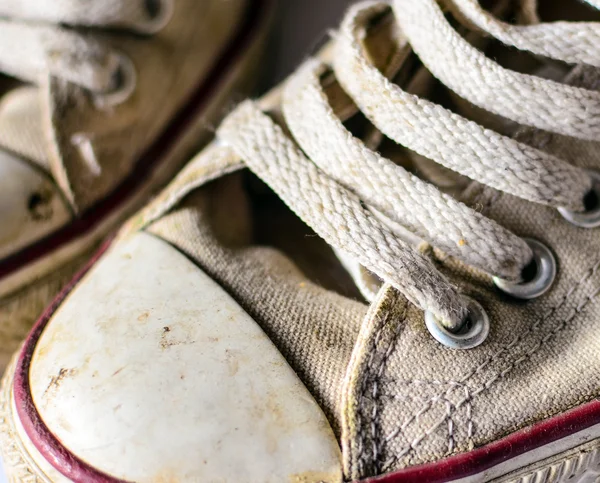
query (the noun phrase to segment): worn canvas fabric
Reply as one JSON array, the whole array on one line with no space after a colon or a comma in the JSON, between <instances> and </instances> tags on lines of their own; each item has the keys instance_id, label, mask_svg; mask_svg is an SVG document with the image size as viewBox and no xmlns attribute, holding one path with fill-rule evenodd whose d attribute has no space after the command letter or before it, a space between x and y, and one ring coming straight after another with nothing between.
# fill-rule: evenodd
<instances>
[{"instance_id":1,"label":"worn canvas fabric","mask_svg":"<svg viewBox=\"0 0 600 483\"><path fill-rule=\"evenodd\" d=\"M469 266L439 250L421 244L420 248L461 292L480 300L493 322L489 338L484 345L464 352L443 348L426 330L422 312L392 286L385 283L366 313L366 305L314 287L305 279L299 284L296 270L282 271L291 261L267 248L237 249L237 257L215 264L215 239L206 238L209 193L220 189L217 181L176 205L176 198L185 196L185 171L170 192L171 198L164 206L173 208L170 214L155 222L149 230L179 247L225 286L267 331L324 407L335 428L340 428L347 477L360 478L435 460L489 443L517 430L598 397L600 382L596 365L600 340L595 334L599 314L596 298L598 292L599 242L596 231L570 226L554 208L541 206L472 182L460 197L465 203L522 237L532 237L549 245L559 261L558 277L550 292L534 302L518 303L501 295L488 274ZM521 141L579 167L597 168L600 161L597 143L502 123L498 125ZM204 171L197 184L240 167L239 161L216 150L199 156L188 168L187 173ZM565 78L566 83L593 90L599 86L596 68L575 67ZM332 345L324 345L306 334L326 334ZM304 283L312 289L311 302L296 302L306 294ZM495 122L492 114L483 115L487 122ZM357 337L358 317L363 320ZM270 277L276 277L277 283L271 286Z\"/></svg>"},{"instance_id":2,"label":"worn canvas fabric","mask_svg":"<svg viewBox=\"0 0 600 483\"><path fill-rule=\"evenodd\" d=\"M533 28L513 28L469 0L448 0L445 11L433 0L397 0L391 3L363 2L352 7L328 46L301 66L287 82L258 101L245 101L217 128L217 140L192 159L171 185L121 230L116 245L142 229L171 244L219 283L268 335L326 413L343 451L345 479L362 479L464 453L598 398L600 392L599 351L600 240L597 229L574 226L562 215L595 210L587 195L596 193L597 183L590 170L599 166L597 109L600 105L597 49L584 49L588 41L564 34L577 30L573 25L539 23L532 2L520 2L518 11L500 1L495 15ZM529 300L518 300L500 287L526 285L533 254L527 237L546 245L556 262L556 278L546 292ZM478 51L495 48L490 36L527 52L557 59L560 81L552 81L536 61L518 66L529 75L499 65ZM478 302L489 319L489 335L467 349L452 349L435 339L424 318L431 318L453 335L476 324L467 297ZM557 38L551 49L542 51L544 36ZM597 32L589 23L581 26L594 40ZM457 101L444 85L461 97Z\"/></svg>"}]
</instances>

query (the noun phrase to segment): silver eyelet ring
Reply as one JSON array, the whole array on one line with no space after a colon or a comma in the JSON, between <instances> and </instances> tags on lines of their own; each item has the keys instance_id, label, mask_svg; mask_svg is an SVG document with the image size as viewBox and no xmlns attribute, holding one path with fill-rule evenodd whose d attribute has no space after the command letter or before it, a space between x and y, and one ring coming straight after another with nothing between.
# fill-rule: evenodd
<instances>
[{"instance_id":1,"label":"silver eyelet ring","mask_svg":"<svg viewBox=\"0 0 600 483\"><path fill-rule=\"evenodd\" d=\"M125 54L119 53L114 53L118 60L118 66L113 75L113 87L110 91L95 94L94 102L98 108L105 108L117 105L128 99L134 91L137 83L137 76L135 67L132 61Z\"/></svg>"},{"instance_id":2,"label":"silver eyelet ring","mask_svg":"<svg viewBox=\"0 0 600 483\"><path fill-rule=\"evenodd\" d=\"M142 33L151 34L155 33L163 29L170 20L173 14L174 8L174 4L173 0L141 0L147 15L147 19L143 22L137 25L137 30Z\"/></svg>"},{"instance_id":3,"label":"silver eyelet ring","mask_svg":"<svg viewBox=\"0 0 600 483\"><path fill-rule=\"evenodd\" d=\"M442 344L452 349L470 349L478 346L485 341L489 333L489 319L486 312L480 304L472 298L464 296L468 304L468 314L461 329L454 332L447 329L431 311L425 311L425 322L428 330L435 339Z\"/></svg>"},{"instance_id":4,"label":"silver eyelet ring","mask_svg":"<svg viewBox=\"0 0 600 483\"><path fill-rule=\"evenodd\" d=\"M556 208L562 216L573 225L584 228L596 228L600 226L600 173L594 170L586 170L592 180L592 187L589 195L595 196L595 206L583 212L577 212L569 210L565 208Z\"/></svg>"},{"instance_id":5,"label":"silver eyelet ring","mask_svg":"<svg viewBox=\"0 0 600 483\"><path fill-rule=\"evenodd\" d=\"M529 246L533 253L533 263L537 272L528 280L518 283L511 282L497 277L493 278L495 285L504 292L516 298L528 300L539 297L547 291L551 286L555 278L557 269L556 259L551 251L547 246L536 240L528 238L523 239Z\"/></svg>"}]
</instances>

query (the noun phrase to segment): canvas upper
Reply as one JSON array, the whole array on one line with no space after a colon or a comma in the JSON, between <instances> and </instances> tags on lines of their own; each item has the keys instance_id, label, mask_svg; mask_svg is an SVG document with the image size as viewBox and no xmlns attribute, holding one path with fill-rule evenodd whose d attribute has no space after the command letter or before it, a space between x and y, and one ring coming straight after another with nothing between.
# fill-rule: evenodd
<instances>
[{"instance_id":1,"label":"canvas upper","mask_svg":"<svg viewBox=\"0 0 600 483\"><path fill-rule=\"evenodd\" d=\"M492 481L583 481L597 476L600 439L598 303L599 228L577 226L570 221L593 218L599 150L595 142L599 52L585 43L597 30L597 23L539 23L529 1L516 11L499 1L489 13L470 0L445 1L445 12L434 1L399 0L389 3L363 2L352 7L328 46L304 63L287 82L258 101L245 101L217 129L217 140L197 155L160 196L139 213L71 285L38 322L6 378L4 455L49 477L106 481L154 481L160 477L188 481L334 481L379 478L383 481ZM594 20L595 9L573 10L560 12ZM546 39L562 33L550 50L539 52ZM518 57L490 37L524 50ZM454 46L457 58L449 58L443 40ZM529 51L556 59L551 62L529 55Z\"/></svg>"}]
</instances>

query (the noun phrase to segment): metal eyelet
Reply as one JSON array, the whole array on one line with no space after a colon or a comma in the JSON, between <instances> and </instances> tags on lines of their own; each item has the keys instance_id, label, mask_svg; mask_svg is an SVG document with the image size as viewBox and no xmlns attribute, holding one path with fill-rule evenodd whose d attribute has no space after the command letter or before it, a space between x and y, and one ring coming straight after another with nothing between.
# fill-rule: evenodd
<instances>
[{"instance_id":1,"label":"metal eyelet","mask_svg":"<svg viewBox=\"0 0 600 483\"><path fill-rule=\"evenodd\" d=\"M114 54L118 59L118 66L113 75L112 87L109 91L96 94L94 97L94 101L97 107L101 108L105 108L117 105L128 99L134 91L137 83L137 76L134 64L127 56L121 53Z\"/></svg>"},{"instance_id":2,"label":"metal eyelet","mask_svg":"<svg viewBox=\"0 0 600 483\"><path fill-rule=\"evenodd\" d=\"M478 346L485 341L489 333L489 319L486 312L478 302L471 298L464 296L468 304L468 314L461 329L457 331L451 331L446 328L434 314L430 311L425 311L425 322L428 329L432 336L440 343L452 349L470 349Z\"/></svg>"},{"instance_id":3,"label":"metal eyelet","mask_svg":"<svg viewBox=\"0 0 600 483\"><path fill-rule=\"evenodd\" d=\"M148 17L146 21L136 27L138 31L148 34L153 34L163 29L170 20L173 14L174 6L173 0L143 0L144 8Z\"/></svg>"},{"instance_id":4,"label":"metal eyelet","mask_svg":"<svg viewBox=\"0 0 600 483\"><path fill-rule=\"evenodd\" d=\"M592 187L586 196L584 202L586 206L586 210L583 212L577 212L562 208L557 209L562 216L573 225L584 228L596 228L600 226L600 173L593 170L586 170L592 179Z\"/></svg>"},{"instance_id":5,"label":"metal eyelet","mask_svg":"<svg viewBox=\"0 0 600 483\"><path fill-rule=\"evenodd\" d=\"M516 298L528 300L539 297L547 291L551 286L555 278L557 269L556 259L551 251L547 246L536 240L528 238L523 239L529 246L533 253L533 259L531 263L525 270L526 273L530 269L535 272L530 276L526 277L525 281L517 283L507 281L497 277L493 278L495 285L504 292Z\"/></svg>"}]
</instances>

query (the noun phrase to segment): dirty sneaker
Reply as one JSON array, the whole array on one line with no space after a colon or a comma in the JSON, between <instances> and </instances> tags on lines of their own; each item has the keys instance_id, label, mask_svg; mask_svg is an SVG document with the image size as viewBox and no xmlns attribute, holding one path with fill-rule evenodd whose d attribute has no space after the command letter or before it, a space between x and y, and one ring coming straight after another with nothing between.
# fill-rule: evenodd
<instances>
[{"instance_id":1,"label":"dirty sneaker","mask_svg":"<svg viewBox=\"0 0 600 483\"><path fill-rule=\"evenodd\" d=\"M251 86L270 8L264 0L115 0L47 2L43 7L35 0L17 1L0 1L0 72L10 77L0 77L0 372L41 312L110 231L142 205L151 193L166 184L206 137L207 126L213 126L232 92Z\"/></svg>"},{"instance_id":2,"label":"dirty sneaker","mask_svg":"<svg viewBox=\"0 0 600 483\"><path fill-rule=\"evenodd\" d=\"M299 68L286 84L257 102L246 101L230 114L217 131L217 140L194 158L163 194L132 220L68 287L39 320L5 376L1 414L2 456L14 481L126 481L337 482L345 480L393 482L470 481L593 481L600 473L600 303L599 169L600 103L600 23L543 22L567 15L573 20L598 18L597 3L545 2L540 22L532 2L490 2L492 10L483 10L475 0L428 0L397 0L387 3L360 3L351 8L331 42Z\"/></svg>"}]
</instances>

